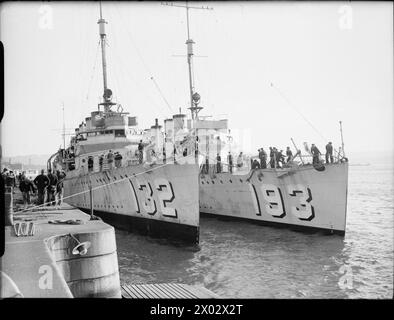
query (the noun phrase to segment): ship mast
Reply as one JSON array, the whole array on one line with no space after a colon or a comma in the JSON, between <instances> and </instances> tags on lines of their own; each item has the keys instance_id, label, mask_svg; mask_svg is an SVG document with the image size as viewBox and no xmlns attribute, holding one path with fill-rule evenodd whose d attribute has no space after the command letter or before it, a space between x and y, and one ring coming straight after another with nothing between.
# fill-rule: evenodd
<instances>
[{"instance_id":1,"label":"ship mast","mask_svg":"<svg viewBox=\"0 0 394 320\"><path fill-rule=\"evenodd\" d=\"M116 104L112 102L111 101L112 97L112 93L111 89L108 88L107 83L107 74L106 53L105 49L106 39L105 24L107 23L104 18L103 20L102 13L102 5L100 0L100 18L97 23L99 24L99 31L101 48L102 56L103 81L103 102L98 105L104 105L104 111L107 112L111 111L110 109L112 105Z\"/></svg>"},{"instance_id":2,"label":"ship mast","mask_svg":"<svg viewBox=\"0 0 394 320\"><path fill-rule=\"evenodd\" d=\"M161 3L164 5L184 8L186 9L187 29L187 39L186 43L187 47L187 59L188 67L189 81L190 103L190 107L188 108L191 112L192 119L198 119L198 112L204 107L199 106L200 100L200 95L194 91L194 86L192 74L193 74L193 65L192 61L194 53L193 52L193 45L195 42L190 38L189 15L189 9L200 9L213 10L213 8L201 6L202 7L193 7L189 6L188 1L186 1L186 5L181 5L170 3Z\"/></svg>"}]
</instances>

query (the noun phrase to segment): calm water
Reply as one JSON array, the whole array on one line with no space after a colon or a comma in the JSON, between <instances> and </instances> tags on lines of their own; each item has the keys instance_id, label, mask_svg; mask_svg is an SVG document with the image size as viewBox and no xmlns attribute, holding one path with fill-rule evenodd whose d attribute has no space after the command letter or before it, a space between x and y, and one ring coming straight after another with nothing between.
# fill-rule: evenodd
<instances>
[{"instance_id":1,"label":"calm water","mask_svg":"<svg viewBox=\"0 0 394 320\"><path fill-rule=\"evenodd\" d=\"M156 240L122 231L117 231L117 241L121 281L131 283L150 283L173 282L202 285L225 298L393 298L393 170L391 165L350 166L347 226L346 237L301 233L289 230L258 226L250 223L221 221L214 218L201 218L200 247L188 247L172 244L164 240Z\"/></svg>"}]
</instances>

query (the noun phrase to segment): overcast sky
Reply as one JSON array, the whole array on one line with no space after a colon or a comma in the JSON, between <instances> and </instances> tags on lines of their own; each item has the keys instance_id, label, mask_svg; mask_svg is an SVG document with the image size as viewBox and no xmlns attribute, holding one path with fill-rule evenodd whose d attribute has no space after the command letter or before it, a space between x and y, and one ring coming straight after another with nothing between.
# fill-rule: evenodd
<instances>
[{"instance_id":1,"label":"overcast sky","mask_svg":"<svg viewBox=\"0 0 394 320\"><path fill-rule=\"evenodd\" d=\"M331 140L337 147L340 143L339 120L343 122L346 152L393 150L393 8L391 2L321 2L206 2L214 10L190 10L191 36L196 43L195 54L202 56L194 59L195 88L201 94L202 115L227 116L231 128L250 131L252 148L276 146L282 149L291 144L290 136L301 146L303 141L315 142L322 151L327 140ZM102 93L101 56L97 55L99 6L97 2L1 3L0 37L5 47L5 117L2 123L2 147L4 156L54 153L61 144L62 106L64 102L66 128L71 131L95 109ZM186 14L183 8L163 6L158 2L103 2L103 14L108 23L108 85L113 91L116 99L126 111L138 116L140 127L152 126L156 117L161 122L181 108L184 113L189 101L186 57L173 56L186 54ZM171 107L167 106L154 82L152 76Z\"/></svg>"}]
</instances>

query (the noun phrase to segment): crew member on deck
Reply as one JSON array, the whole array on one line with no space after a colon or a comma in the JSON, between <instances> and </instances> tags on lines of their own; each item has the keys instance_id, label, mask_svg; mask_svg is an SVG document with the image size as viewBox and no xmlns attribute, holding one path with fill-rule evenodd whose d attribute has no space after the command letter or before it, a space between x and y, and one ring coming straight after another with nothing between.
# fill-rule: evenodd
<instances>
[{"instance_id":1,"label":"crew member on deck","mask_svg":"<svg viewBox=\"0 0 394 320\"><path fill-rule=\"evenodd\" d=\"M313 164L319 164L320 160L319 156L321 153L317 147L314 145L316 144L312 144L311 148L310 150L313 156Z\"/></svg>"},{"instance_id":2,"label":"crew member on deck","mask_svg":"<svg viewBox=\"0 0 394 320\"><path fill-rule=\"evenodd\" d=\"M267 161L267 154L262 147L261 149L257 150L259 151L260 167L260 168L265 169L267 166L266 159Z\"/></svg>"},{"instance_id":3,"label":"crew member on deck","mask_svg":"<svg viewBox=\"0 0 394 320\"><path fill-rule=\"evenodd\" d=\"M220 173L221 171L221 158L218 152L217 154L217 158L216 156L217 164L217 173Z\"/></svg>"},{"instance_id":4,"label":"crew member on deck","mask_svg":"<svg viewBox=\"0 0 394 320\"><path fill-rule=\"evenodd\" d=\"M112 150L109 150L108 154L107 155L107 160L109 169L112 169L113 168L114 154L113 155Z\"/></svg>"},{"instance_id":5,"label":"crew member on deck","mask_svg":"<svg viewBox=\"0 0 394 320\"><path fill-rule=\"evenodd\" d=\"M228 153L227 159L228 165L228 169L231 174L233 171L233 158L230 151Z\"/></svg>"},{"instance_id":6,"label":"crew member on deck","mask_svg":"<svg viewBox=\"0 0 394 320\"><path fill-rule=\"evenodd\" d=\"M269 147L270 153L270 166L271 168L275 168L275 154L274 149L273 147Z\"/></svg>"},{"instance_id":7,"label":"crew member on deck","mask_svg":"<svg viewBox=\"0 0 394 320\"><path fill-rule=\"evenodd\" d=\"M293 155L291 149L290 151L290 147L287 147L286 150L286 154L287 158L286 161L287 163L292 160Z\"/></svg>"},{"instance_id":8,"label":"crew member on deck","mask_svg":"<svg viewBox=\"0 0 394 320\"><path fill-rule=\"evenodd\" d=\"M260 166L260 164L257 159L254 159L252 163L252 169L258 169L262 168Z\"/></svg>"},{"instance_id":9,"label":"crew member on deck","mask_svg":"<svg viewBox=\"0 0 394 320\"><path fill-rule=\"evenodd\" d=\"M237 167L240 168L243 166L243 154L241 151L237 159Z\"/></svg>"},{"instance_id":10,"label":"crew member on deck","mask_svg":"<svg viewBox=\"0 0 394 320\"><path fill-rule=\"evenodd\" d=\"M327 165L328 163L332 163L334 162L333 159L333 149L332 142L329 142L326 146L326 151L325 158Z\"/></svg>"},{"instance_id":11,"label":"crew member on deck","mask_svg":"<svg viewBox=\"0 0 394 320\"><path fill-rule=\"evenodd\" d=\"M139 159L139 163L142 164L143 160L143 149L144 147L142 141L141 139L138 145Z\"/></svg>"}]
</instances>

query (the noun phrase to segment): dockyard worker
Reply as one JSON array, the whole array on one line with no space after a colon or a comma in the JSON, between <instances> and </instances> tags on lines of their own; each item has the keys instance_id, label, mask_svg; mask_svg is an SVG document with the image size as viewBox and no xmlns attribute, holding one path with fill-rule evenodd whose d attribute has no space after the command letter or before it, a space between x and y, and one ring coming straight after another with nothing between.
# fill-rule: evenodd
<instances>
[{"instance_id":1,"label":"dockyard worker","mask_svg":"<svg viewBox=\"0 0 394 320\"><path fill-rule=\"evenodd\" d=\"M6 177L5 185L9 187L15 187L16 185L16 179L14 174L12 170L11 169Z\"/></svg>"},{"instance_id":2,"label":"dockyard worker","mask_svg":"<svg viewBox=\"0 0 394 320\"><path fill-rule=\"evenodd\" d=\"M332 142L329 142L326 146L326 153L325 155L326 163L333 163L333 149ZM328 161L330 160L330 162Z\"/></svg>"},{"instance_id":3,"label":"dockyard worker","mask_svg":"<svg viewBox=\"0 0 394 320\"><path fill-rule=\"evenodd\" d=\"M286 161L287 163L292 160L293 155L291 149L290 151L290 147L287 147L286 150L286 154L287 158Z\"/></svg>"},{"instance_id":4,"label":"dockyard worker","mask_svg":"<svg viewBox=\"0 0 394 320\"><path fill-rule=\"evenodd\" d=\"M216 156L217 164L217 173L220 173L221 171L221 155L220 157L219 153L217 153L217 158Z\"/></svg>"},{"instance_id":5,"label":"dockyard worker","mask_svg":"<svg viewBox=\"0 0 394 320\"><path fill-rule=\"evenodd\" d=\"M320 161L319 156L321 153L317 147L316 148L315 144L312 144L311 148L310 150L313 156L313 164L318 164Z\"/></svg>"},{"instance_id":6,"label":"dockyard worker","mask_svg":"<svg viewBox=\"0 0 394 320\"><path fill-rule=\"evenodd\" d=\"M241 151L237 159L237 167L240 168L243 166L243 154Z\"/></svg>"},{"instance_id":7,"label":"dockyard worker","mask_svg":"<svg viewBox=\"0 0 394 320\"><path fill-rule=\"evenodd\" d=\"M8 173L8 169L6 168L4 168L2 173L1 175L5 186L6 182L6 178Z\"/></svg>"},{"instance_id":8,"label":"dockyard worker","mask_svg":"<svg viewBox=\"0 0 394 320\"><path fill-rule=\"evenodd\" d=\"M35 189L33 184L26 176L22 175L21 178L19 185L19 188L22 193L23 198L24 208L26 208L29 203L30 205L30 192L35 193Z\"/></svg>"},{"instance_id":9,"label":"dockyard worker","mask_svg":"<svg viewBox=\"0 0 394 320\"><path fill-rule=\"evenodd\" d=\"M141 139L138 145L139 159L139 160L140 165L143 161L143 149L144 147L142 141Z\"/></svg>"},{"instance_id":10,"label":"dockyard worker","mask_svg":"<svg viewBox=\"0 0 394 320\"><path fill-rule=\"evenodd\" d=\"M56 205L61 205L63 197L63 190L64 184L63 186L63 181L66 176L65 172L63 171L57 170L56 173L58 181L57 184L56 189L56 193L55 197Z\"/></svg>"},{"instance_id":11,"label":"dockyard worker","mask_svg":"<svg viewBox=\"0 0 394 320\"><path fill-rule=\"evenodd\" d=\"M46 187L48 186L50 182L48 177L44 174L44 170L42 168L41 173L41 174L36 177L33 181L37 188L38 196L38 205L40 205L44 203L44 199Z\"/></svg>"},{"instance_id":12,"label":"dockyard worker","mask_svg":"<svg viewBox=\"0 0 394 320\"><path fill-rule=\"evenodd\" d=\"M47 187L47 206L54 205L55 205L55 196L57 185L58 179L56 175L52 173L51 169L48 169L48 177L50 182L48 186Z\"/></svg>"},{"instance_id":13,"label":"dockyard worker","mask_svg":"<svg viewBox=\"0 0 394 320\"><path fill-rule=\"evenodd\" d=\"M230 151L228 153L227 160L228 164L229 172L232 173L233 167L233 158Z\"/></svg>"}]
</instances>

